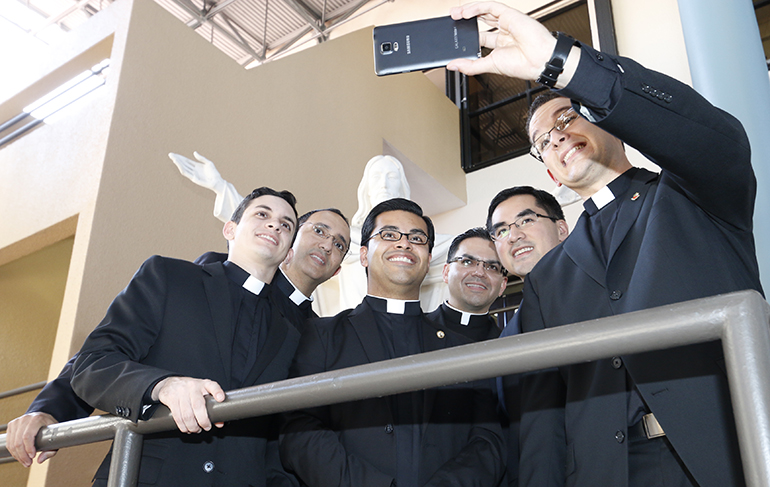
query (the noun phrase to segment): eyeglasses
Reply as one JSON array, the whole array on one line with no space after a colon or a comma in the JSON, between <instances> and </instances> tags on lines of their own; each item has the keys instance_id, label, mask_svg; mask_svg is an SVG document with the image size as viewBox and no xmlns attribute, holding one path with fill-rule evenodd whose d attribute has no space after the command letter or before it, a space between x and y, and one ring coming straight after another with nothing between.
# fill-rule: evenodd
<instances>
[{"instance_id":1,"label":"eyeglasses","mask_svg":"<svg viewBox=\"0 0 770 487\"><path fill-rule=\"evenodd\" d=\"M402 237L406 237L408 242L415 245L426 245L428 242L428 236L423 233L405 233L394 230L382 230L375 233L369 239L376 237L378 234L382 240L389 241L400 241Z\"/></svg>"},{"instance_id":2,"label":"eyeglasses","mask_svg":"<svg viewBox=\"0 0 770 487\"><path fill-rule=\"evenodd\" d=\"M348 249L347 245L334 236L329 233L323 226L316 224L312 224L312 230L316 236L325 239L331 239L333 248L337 251L344 256Z\"/></svg>"},{"instance_id":3,"label":"eyeglasses","mask_svg":"<svg viewBox=\"0 0 770 487\"><path fill-rule=\"evenodd\" d=\"M531 226L538 221L539 218L544 218L549 219L555 222L557 218L545 215L534 213L530 213L519 218L510 224L506 225L502 225L494 229L490 232L490 236L496 241L506 240L510 237L511 231L511 227L514 226L519 229L524 229Z\"/></svg>"},{"instance_id":4,"label":"eyeglasses","mask_svg":"<svg viewBox=\"0 0 770 487\"><path fill-rule=\"evenodd\" d=\"M571 107L560 114L557 118L553 127L548 131L537 138L532 145L530 149L530 154L539 161L543 162L543 153L550 148L552 140L551 133L553 130L564 131L573 121L579 117L579 114Z\"/></svg>"},{"instance_id":5,"label":"eyeglasses","mask_svg":"<svg viewBox=\"0 0 770 487\"><path fill-rule=\"evenodd\" d=\"M495 273L504 274L503 268L500 263L496 262L489 262L476 259L466 256L461 256L453 259L448 262L451 263L458 263L465 268L475 268L480 264L486 272L491 273Z\"/></svg>"}]
</instances>

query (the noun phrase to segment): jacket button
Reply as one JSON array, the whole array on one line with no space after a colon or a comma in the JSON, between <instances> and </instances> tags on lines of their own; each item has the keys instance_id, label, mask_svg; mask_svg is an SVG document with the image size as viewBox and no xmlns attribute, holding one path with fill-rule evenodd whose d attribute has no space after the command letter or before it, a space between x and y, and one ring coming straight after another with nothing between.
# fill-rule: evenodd
<instances>
[{"instance_id":1,"label":"jacket button","mask_svg":"<svg viewBox=\"0 0 770 487\"><path fill-rule=\"evenodd\" d=\"M215 464L211 461L207 461L203 464L203 468L204 472L209 473L210 473L214 470L215 466Z\"/></svg>"},{"instance_id":2,"label":"jacket button","mask_svg":"<svg viewBox=\"0 0 770 487\"><path fill-rule=\"evenodd\" d=\"M612 367L615 369L619 369L622 367L623 363L621 358L616 356L617 357L612 357L611 362Z\"/></svg>"},{"instance_id":3,"label":"jacket button","mask_svg":"<svg viewBox=\"0 0 770 487\"><path fill-rule=\"evenodd\" d=\"M618 443L623 443L625 439L625 435L622 431L618 430L615 435L615 438Z\"/></svg>"},{"instance_id":4,"label":"jacket button","mask_svg":"<svg viewBox=\"0 0 770 487\"><path fill-rule=\"evenodd\" d=\"M609 296L611 300L619 300L622 296L622 292L619 290L613 290Z\"/></svg>"},{"instance_id":5,"label":"jacket button","mask_svg":"<svg viewBox=\"0 0 770 487\"><path fill-rule=\"evenodd\" d=\"M666 94L664 97L664 101L668 103L670 103L671 102L673 97L672 96L671 94Z\"/></svg>"},{"instance_id":6,"label":"jacket button","mask_svg":"<svg viewBox=\"0 0 770 487\"><path fill-rule=\"evenodd\" d=\"M597 56L597 60L602 61L603 61L604 58L602 54L600 53L598 53Z\"/></svg>"},{"instance_id":7,"label":"jacket button","mask_svg":"<svg viewBox=\"0 0 770 487\"><path fill-rule=\"evenodd\" d=\"M387 424L384 429L387 434L392 434L394 429L392 425L393 424Z\"/></svg>"}]
</instances>

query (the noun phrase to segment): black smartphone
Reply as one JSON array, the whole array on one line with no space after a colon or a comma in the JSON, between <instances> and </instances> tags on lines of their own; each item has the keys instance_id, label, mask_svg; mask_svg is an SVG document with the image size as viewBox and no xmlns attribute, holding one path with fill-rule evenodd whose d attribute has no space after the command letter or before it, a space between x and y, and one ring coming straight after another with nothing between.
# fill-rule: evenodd
<instances>
[{"instance_id":1,"label":"black smartphone","mask_svg":"<svg viewBox=\"0 0 770 487\"><path fill-rule=\"evenodd\" d=\"M375 27L373 33L375 73L379 76L443 67L453 59L462 58L476 59L481 56L477 20L474 18L470 19L454 20L449 16Z\"/></svg>"}]
</instances>

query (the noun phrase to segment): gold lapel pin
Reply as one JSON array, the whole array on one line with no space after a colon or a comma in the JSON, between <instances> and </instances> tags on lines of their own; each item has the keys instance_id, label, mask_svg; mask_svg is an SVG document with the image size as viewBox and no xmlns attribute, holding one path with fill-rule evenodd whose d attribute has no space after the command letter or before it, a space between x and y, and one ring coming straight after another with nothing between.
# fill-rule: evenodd
<instances>
[{"instance_id":1,"label":"gold lapel pin","mask_svg":"<svg viewBox=\"0 0 770 487\"><path fill-rule=\"evenodd\" d=\"M631 197L631 201L633 201L637 200L640 196L641 195L637 192Z\"/></svg>"},{"instance_id":2,"label":"gold lapel pin","mask_svg":"<svg viewBox=\"0 0 770 487\"><path fill-rule=\"evenodd\" d=\"M437 337L440 338L444 338L445 336L445 335L444 331L440 330L438 330L437 333Z\"/></svg>"}]
</instances>

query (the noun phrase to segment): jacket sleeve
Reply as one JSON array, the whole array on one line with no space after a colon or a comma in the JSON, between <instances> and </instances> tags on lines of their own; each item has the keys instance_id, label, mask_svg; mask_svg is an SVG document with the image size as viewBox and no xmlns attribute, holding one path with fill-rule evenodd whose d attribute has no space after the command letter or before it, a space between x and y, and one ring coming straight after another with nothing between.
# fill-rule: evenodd
<instances>
[{"instance_id":1,"label":"jacket sleeve","mask_svg":"<svg viewBox=\"0 0 770 487\"><path fill-rule=\"evenodd\" d=\"M48 383L36 397L27 410L27 413L42 412L49 414L54 417L57 421L62 422L88 417L95 409L76 395L71 386L72 372L76 356L70 359L56 378Z\"/></svg>"},{"instance_id":2,"label":"jacket sleeve","mask_svg":"<svg viewBox=\"0 0 770 487\"><path fill-rule=\"evenodd\" d=\"M390 487L394 479L380 471L368 462L354 455L348 454L337 435L330 427L331 422L329 406L299 410L286 414L279 442L281 459L285 468L299 477L303 484L312 487ZM296 377L325 372L326 347L314 319L306 326L292 366L291 377Z\"/></svg>"},{"instance_id":3,"label":"jacket sleeve","mask_svg":"<svg viewBox=\"0 0 770 487\"><path fill-rule=\"evenodd\" d=\"M137 272L128 285L115 299L110 306L104 319L87 338L75 362L72 387L79 396L92 406L134 421L145 419L143 399L149 387L166 377L179 374L140 363L157 338L163 320L167 281L163 258L155 256L147 260Z\"/></svg>"}]
</instances>

